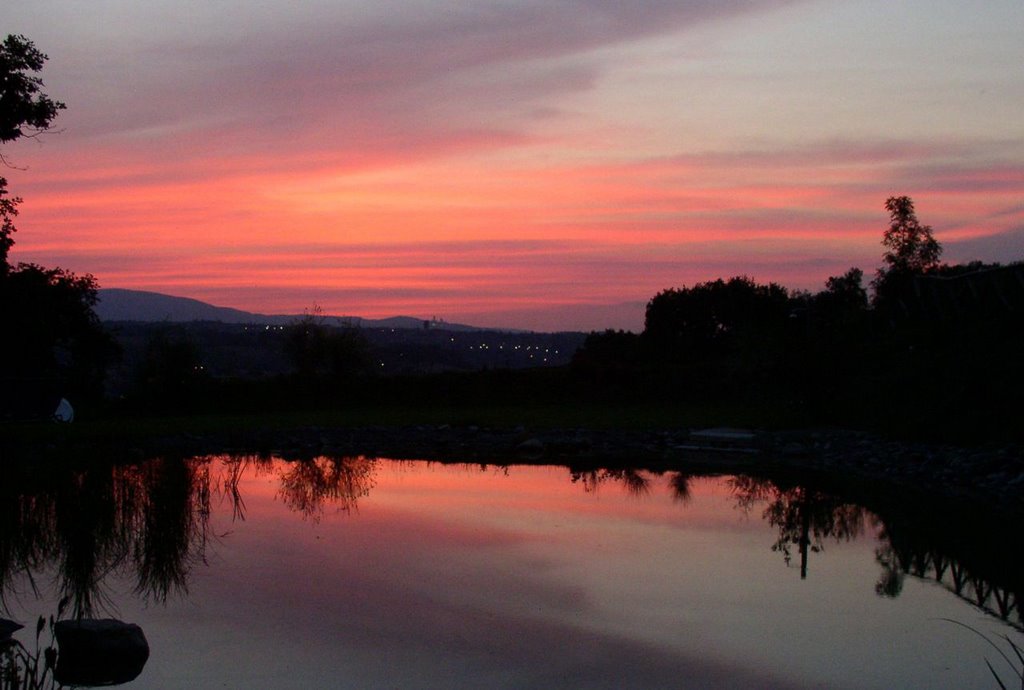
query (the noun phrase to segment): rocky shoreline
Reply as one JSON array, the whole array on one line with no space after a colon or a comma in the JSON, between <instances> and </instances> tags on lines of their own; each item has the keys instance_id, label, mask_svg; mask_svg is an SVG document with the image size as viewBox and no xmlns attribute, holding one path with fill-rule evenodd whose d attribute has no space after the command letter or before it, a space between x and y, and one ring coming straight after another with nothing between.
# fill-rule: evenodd
<instances>
[{"instance_id":1,"label":"rocky shoreline","mask_svg":"<svg viewBox=\"0 0 1024 690\"><path fill-rule=\"evenodd\" d=\"M682 471L702 473L792 474L822 478L895 492L905 492L981 505L1007 515L1024 516L1024 448L1014 445L965 447L893 441L866 433L838 430L764 432L729 429L633 431L629 430L493 428L444 424L397 427L309 427L287 430L251 430L204 435L189 433L150 439L140 445L115 454L139 458L157 455L268 454L293 459L323 456L365 456L463 463L510 464L559 464L581 469L634 467L656 471Z\"/></svg>"}]
</instances>

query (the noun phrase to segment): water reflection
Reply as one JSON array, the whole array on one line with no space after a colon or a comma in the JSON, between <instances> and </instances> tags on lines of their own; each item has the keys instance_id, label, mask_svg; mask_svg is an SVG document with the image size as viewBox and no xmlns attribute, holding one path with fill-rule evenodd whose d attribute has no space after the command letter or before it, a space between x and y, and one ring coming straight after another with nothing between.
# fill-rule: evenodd
<instances>
[{"instance_id":1,"label":"water reflection","mask_svg":"<svg viewBox=\"0 0 1024 690\"><path fill-rule=\"evenodd\" d=\"M692 498L692 490L691 481L695 478L691 474L683 472L674 472L669 474L669 485L672 497L675 502L685 504L690 502Z\"/></svg>"},{"instance_id":2,"label":"water reflection","mask_svg":"<svg viewBox=\"0 0 1024 690\"><path fill-rule=\"evenodd\" d=\"M597 491L602 484L617 484L623 487L631 495L640 497L650 493L650 478L639 470L631 468L609 469L570 470L571 481L582 485L584 491L592 493Z\"/></svg>"},{"instance_id":3,"label":"water reflection","mask_svg":"<svg viewBox=\"0 0 1024 690\"><path fill-rule=\"evenodd\" d=\"M827 492L806 486L779 484L769 480L741 476L730 479L738 507L748 513L758 504L766 504L763 513L764 520L778 529L778 538L771 548L782 554L786 564L790 565L793 546L799 553L801 579L807 579L809 554L822 552L826 541L849 541L863 535L866 515L865 509Z\"/></svg>"},{"instance_id":4,"label":"water reflection","mask_svg":"<svg viewBox=\"0 0 1024 690\"><path fill-rule=\"evenodd\" d=\"M59 685L88 687L120 685L130 682L140 675L149 657L150 649L145 636L140 626L113 619L82 619L78 620L62 620L52 624L54 637L57 643L56 663L53 669L53 678Z\"/></svg>"},{"instance_id":5,"label":"water reflection","mask_svg":"<svg viewBox=\"0 0 1024 690\"><path fill-rule=\"evenodd\" d=\"M245 520L245 501L238 484L246 472L275 474L279 485L278 497L288 508L315 522L322 517L326 505L343 512L355 511L359 499L368 495L374 484L375 460L364 458L318 458L282 463L267 457L243 456L228 458L159 458L134 466L113 466L58 473L37 479L28 486L18 482L0 483L0 605L7 610L14 583L27 583L33 594L39 594L38 574L51 569L57 572L59 596L70 604L68 612L76 620L114 609L103 583L112 574L132 576L136 594L148 601L163 603L172 595L188 593L189 577L196 566L205 563L211 539L210 516L214 497L230 504L233 520Z\"/></svg>"},{"instance_id":6,"label":"water reflection","mask_svg":"<svg viewBox=\"0 0 1024 690\"><path fill-rule=\"evenodd\" d=\"M140 675L149 657L149 645L140 626L112 619L74 619L58 620L64 613L62 601L55 616L39 617L35 627L35 638L31 647L10 636L25 626L0 618L0 690L41 690L68 686L91 687L120 685L130 682Z\"/></svg>"},{"instance_id":7,"label":"water reflection","mask_svg":"<svg viewBox=\"0 0 1024 690\"><path fill-rule=\"evenodd\" d=\"M311 460L290 463L280 476L280 495L285 505L309 519L317 520L323 515L324 507L328 504L345 513L355 510L359 499L368 496L374 484L375 461L364 457L348 458L317 457Z\"/></svg>"},{"instance_id":8,"label":"water reflection","mask_svg":"<svg viewBox=\"0 0 1024 690\"><path fill-rule=\"evenodd\" d=\"M54 677L57 655L54 633L55 622L53 618L48 620L40 616L35 631L34 650L10 636L25 626L0 617L0 690L41 690L58 687L58 682ZM43 645L43 632L48 629L49 635L49 644Z\"/></svg>"},{"instance_id":9,"label":"water reflection","mask_svg":"<svg viewBox=\"0 0 1024 690\"><path fill-rule=\"evenodd\" d=\"M355 513L360 502L370 499L382 461L363 457L319 457L292 461L250 455L212 458L159 458L134 466L93 467L0 484L0 603L5 607L18 582L37 593L39 572L56 572L58 594L67 601L71 619L87 619L113 608L103 582L113 574L129 577L139 598L160 605L176 594L187 594L191 576L219 540L211 529L211 512L224 503L236 522L247 518L241 480L247 475L271 478L279 503L313 524L330 512ZM830 544L877 536L875 591L882 597L899 597L907 577L934 581L980 610L1022 628L1021 597L1022 571L1012 526L996 526L965 514L908 507L789 480L739 476L725 479L734 504L744 515L757 515L773 528L775 540L764 545L780 554L787 565L798 559L801 580L810 577L812 555L821 553ZM638 500L654 500L665 490L683 514L691 508L695 476L683 471L659 475L632 468L569 468L569 479L586 493L616 487ZM466 466L465 471L495 473L494 465Z\"/></svg>"},{"instance_id":10,"label":"water reflection","mask_svg":"<svg viewBox=\"0 0 1024 690\"><path fill-rule=\"evenodd\" d=\"M1024 594L1024 568L1019 552L1019 532L1010 525L998 530L967 515L958 519L955 532L950 533L950 516L938 514L928 521L906 515L904 520L893 520L882 523L881 542L875 552L876 560L882 570L874 590L883 597L898 597L908 576L933 582L982 611L1012 624L1024 631L1024 611L1020 608Z\"/></svg>"},{"instance_id":11,"label":"water reflection","mask_svg":"<svg viewBox=\"0 0 1024 690\"><path fill-rule=\"evenodd\" d=\"M162 603L173 591L187 592L188 576L195 564L204 562L209 536L211 488L209 462L159 458L141 465L104 467L37 477L29 487L14 481L0 484L0 601L6 609L13 582L22 577L37 594L36 574L54 567L57 574L60 597L70 603L69 613L75 618L87 618L110 607L103 583L111 573L133 572L138 595Z\"/></svg>"}]
</instances>

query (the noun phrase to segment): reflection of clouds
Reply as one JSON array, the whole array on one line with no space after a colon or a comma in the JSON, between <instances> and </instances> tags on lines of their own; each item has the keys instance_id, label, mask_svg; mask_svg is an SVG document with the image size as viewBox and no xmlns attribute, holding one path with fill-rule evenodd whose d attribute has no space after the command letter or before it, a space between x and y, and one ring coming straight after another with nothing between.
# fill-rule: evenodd
<instances>
[{"instance_id":1,"label":"reflection of clouds","mask_svg":"<svg viewBox=\"0 0 1024 690\"><path fill-rule=\"evenodd\" d=\"M792 577L774 577L779 557L768 551L772 526L737 519L735 502L746 498L755 518L773 500L779 510L763 514L799 539L854 537L862 527L859 516L821 494L755 480L691 477L675 472L647 475L651 491L638 501L620 483L590 494L568 481L566 467L507 467L319 459L296 474L297 462L253 456L172 461L114 468L108 473L51 478L64 496L97 503L96 521L69 509L64 515L87 526L86 535L131 535L131 544L166 548L148 555L152 573L191 578L189 598L143 608L136 618L166 643L147 668L152 686L185 686L184 677L215 679L230 687L613 687L795 687L789 678L813 678L816 686L909 686L905 661L890 659L892 630L930 660L935 637L919 638L898 613L887 623L868 610L872 553L884 568L881 592L891 594L906 574L934 578L941 567L950 586L954 572L970 576L945 550L968 545L972 561L985 550L1004 556L1009 539L992 536L997 548L977 550L993 526L983 523L956 530L935 515L892 539L829 550L829 566L794 590ZM50 530L55 495L32 495L10 481L0 488L0 555L31 551L33 534L50 550L62 544ZM324 499L320 520L305 520L282 500L281 480L288 475L300 483L302 497ZM204 541L230 522L232 533L211 543L209 565L184 572L166 566L189 565L188 555L205 558ZM352 516L331 512L331 494L350 497L371 486ZM929 585L912 604L934 606L938 588ZM878 670L862 677L864 658L880 658ZM237 525L236 500L245 497L245 522ZM136 601L115 601L131 620ZM1006 590L977 580L997 600ZM919 528L937 541L917 546ZM136 578L126 566L127 584L126 595ZM885 612L895 612L900 602L885 602ZM967 582L963 594L978 595Z\"/></svg>"},{"instance_id":2,"label":"reflection of clouds","mask_svg":"<svg viewBox=\"0 0 1024 690\"><path fill-rule=\"evenodd\" d=\"M364 629L355 618L348 643L358 647L386 647L391 666L384 678L405 673L420 673L419 682L425 677L442 677L457 656L461 682L469 678L477 687L586 688L624 688L797 687L780 682L776 683L723 663L680 654L652 644L566 622L525 615L496 615L492 612L419 600L400 600L383 609L379 607Z\"/></svg>"},{"instance_id":3,"label":"reflection of clouds","mask_svg":"<svg viewBox=\"0 0 1024 690\"><path fill-rule=\"evenodd\" d=\"M250 570L262 574L251 585L272 589L291 572L310 573L294 582L296 598L318 600L317 606L333 610L343 620L360 619L362 629L374 629L383 612L393 611L400 620L402 611L469 606L492 615L508 603L529 602L549 611L578 612L585 608L585 599L579 586L547 581L545 574L554 566L549 558L530 555L522 548L543 538L522 530L486 521L466 520L464 515L447 516L442 495L433 509L430 504L414 509L376 504L370 491L378 461L363 458L321 459L302 461L274 461L272 475L281 484L277 495L252 495L249 522L256 520L257 503L284 498L282 505L306 517L312 514L324 518L324 509L336 503L344 510L353 509L357 499L370 496L355 520L314 520L316 533L298 532L307 538L332 544L319 563L305 542L295 539L295 527L290 521L270 522L262 527L271 530L268 547L277 550ZM421 466L397 463L399 475L407 465L414 479ZM248 532L238 532L233 539L246 539ZM253 552L241 551L254 558L267 551Z\"/></svg>"},{"instance_id":4,"label":"reflection of clouds","mask_svg":"<svg viewBox=\"0 0 1024 690\"><path fill-rule=\"evenodd\" d=\"M251 550L239 543L249 537L249 532L237 532L229 545L239 549L241 556L257 561L244 569L255 574L250 585L254 592L272 592L284 581L290 581L291 596L295 601L312 602L313 608L330 614L326 620L341 620L358 624L353 640L369 631L404 625L406 616L423 617L436 608L440 617L460 609L491 616L527 602L546 611L579 612L586 608L581 587L547 580L546 574L555 566L548 558L529 555L523 548L538 538L500 526L446 519L441 505L436 516L369 506L354 520L323 520L315 526L315 533L299 532L306 539L329 545L326 550L313 551L309 542L295 538L294 524L289 521L264 524L267 544L262 551ZM250 527L257 518L255 506L249 518ZM304 573L302 578L293 578L293 573ZM278 615L290 616L292 612L282 611Z\"/></svg>"},{"instance_id":5,"label":"reflection of clouds","mask_svg":"<svg viewBox=\"0 0 1024 690\"><path fill-rule=\"evenodd\" d=\"M438 474L447 477L450 489L486 512L489 496L480 496L466 468L441 468L424 479L430 486L424 501L407 506L386 500L390 482L382 478L353 519L325 518L296 531L294 520L264 519L269 506L283 507L268 493L252 498L248 528L232 536L229 559L245 583L243 598L222 614L239 630L300 630L303 640L320 640L343 675L350 659L367 659L363 665L353 661L360 686L443 687L471 683L479 687L769 687L770 680L737 670L737 665L710 661L616 630L591 580L569 576L579 565L574 554L583 551L590 560L594 545L578 542L561 545L567 534L547 534L497 518L483 519L449 508ZM413 467L395 472L415 496L422 496ZM212 591L209 615L216 616L222 596ZM599 547L593 569L602 570L601 559L613 556ZM590 503L597 502L574 487L571 494ZM595 536L570 530L574 540ZM291 641L283 640L274 644L283 651ZM285 607L267 606L284 598ZM518 468L512 468L509 481L515 481ZM474 475L493 475L492 467ZM564 474L553 481L566 486Z\"/></svg>"}]
</instances>

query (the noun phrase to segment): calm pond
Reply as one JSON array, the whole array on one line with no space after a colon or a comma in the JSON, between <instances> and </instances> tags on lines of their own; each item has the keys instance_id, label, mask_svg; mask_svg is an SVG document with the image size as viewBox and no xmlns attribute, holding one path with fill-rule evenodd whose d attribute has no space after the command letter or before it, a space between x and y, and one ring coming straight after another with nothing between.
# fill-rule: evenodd
<instances>
[{"instance_id":1,"label":"calm pond","mask_svg":"<svg viewBox=\"0 0 1024 690\"><path fill-rule=\"evenodd\" d=\"M287 461L275 458L209 457L80 471L0 488L0 574L4 617L26 625L13 637L41 659L52 634L45 625L37 647L34 626L39 616L113 618L141 626L151 651L140 673L124 687L149 688L996 688L986 657L1009 684L1013 673L993 647L958 621L986 634L1012 655L1002 634L1021 644L1019 535L1010 527L979 523L945 510L886 503L869 510L841 495L791 482L738 476L704 476L624 470L572 471L566 467L463 465L357 458Z\"/></svg>"}]
</instances>

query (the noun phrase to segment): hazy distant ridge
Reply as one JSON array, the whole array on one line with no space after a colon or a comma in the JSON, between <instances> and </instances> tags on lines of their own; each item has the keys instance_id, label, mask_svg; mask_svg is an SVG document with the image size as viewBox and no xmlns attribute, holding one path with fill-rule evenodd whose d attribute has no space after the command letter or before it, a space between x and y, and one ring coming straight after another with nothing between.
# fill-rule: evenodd
<instances>
[{"instance_id":1,"label":"hazy distant ridge","mask_svg":"<svg viewBox=\"0 0 1024 690\"><path fill-rule=\"evenodd\" d=\"M173 296L154 292L113 288L99 289L99 301L94 310L102 321L177 322L208 321L227 323L285 325L304 315L269 315L216 306L195 299ZM329 326L346 324L367 328L391 328L418 329L423 327L424 320L412 317L398 316L385 319L369 319L347 316L324 316L325 321ZM459 331L484 330L462 324L442 323L434 327Z\"/></svg>"}]
</instances>

